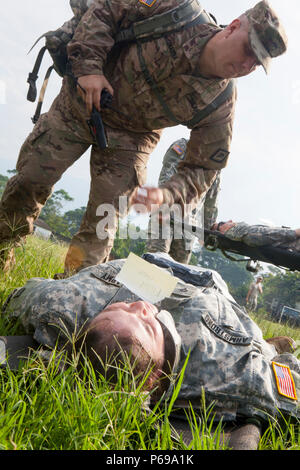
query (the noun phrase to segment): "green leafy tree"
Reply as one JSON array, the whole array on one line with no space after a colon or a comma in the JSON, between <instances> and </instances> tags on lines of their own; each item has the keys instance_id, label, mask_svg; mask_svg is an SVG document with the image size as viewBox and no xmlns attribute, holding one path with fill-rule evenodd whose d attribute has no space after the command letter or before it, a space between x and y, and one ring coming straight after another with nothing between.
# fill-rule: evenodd
<instances>
[{"instance_id":1,"label":"green leafy tree","mask_svg":"<svg viewBox=\"0 0 300 470\"><path fill-rule=\"evenodd\" d=\"M145 232L135 225L129 222L125 224L120 223L114 242L113 248L111 252L111 258L116 259L122 259L127 258L130 252L132 252L139 256L145 253L146 247L146 237ZM130 234L134 234L134 237L130 236ZM124 234L127 234L126 238L125 238Z\"/></svg>"},{"instance_id":2,"label":"green leafy tree","mask_svg":"<svg viewBox=\"0 0 300 470\"><path fill-rule=\"evenodd\" d=\"M261 299L263 305L268 311L273 300L278 300L279 303L292 307L296 307L296 303L300 301L300 272L280 272L279 274L273 275L273 274L264 280L263 287L263 293Z\"/></svg>"},{"instance_id":3,"label":"green leafy tree","mask_svg":"<svg viewBox=\"0 0 300 470\"><path fill-rule=\"evenodd\" d=\"M67 225L70 236L74 236L78 231L82 220L82 218L86 209L86 207L82 206L82 207L72 210L65 212L63 217L64 221Z\"/></svg>"},{"instance_id":4,"label":"green leafy tree","mask_svg":"<svg viewBox=\"0 0 300 470\"><path fill-rule=\"evenodd\" d=\"M67 223L64 219L62 212L65 203L73 201L73 199L65 190L62 189L55 191L52 195L47 201L40 214L40 218L46 222L53 231L57 233L65 236L70 238L70 234Z\"/></svg>"},{"instance_id":5,"label":"green leafy tree","mask_svg":"<svg viewBox=\"0 0 300 470\"><path fill-rule=\"evenodd\" d=\"M1 198L4 191L6 184L9 178L8 177L1 174L0 175L0 196Z\"/></svg>"},{"instance_id":6,"label":"green leafy tree","mask_svg":"<svg viewBox=\"0 0 300 470\"><path fill-rule=\"evenodd\" d=\"M6 184L9 179L9 177L4 175L0 174L0 198L1 198L5 188ZM11 170L7 170L7 174L8 173L12 175L15 175L17 172L17 170L15 169Z\"/></svg>"}]
</instances>

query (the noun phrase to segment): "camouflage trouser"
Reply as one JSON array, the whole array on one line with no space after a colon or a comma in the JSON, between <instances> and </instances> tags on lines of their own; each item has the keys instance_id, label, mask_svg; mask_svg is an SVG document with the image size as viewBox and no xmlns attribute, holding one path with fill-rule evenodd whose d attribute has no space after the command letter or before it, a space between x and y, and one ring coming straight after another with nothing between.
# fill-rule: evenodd
<instances>
[{"instance_id":1,"label":"camouflage trouser","mask_svg":"<svg viewBox=\"0 0 300 470\"><path fill-rule=\"evenodd\" d=\"M18 173L8 181L0 205L0 245L11 240L17 241L33 231L33 222L38 216L43 206L51 194L55 184L66 170L92 145L90 162L91 184L88 204L79 231L72 239L65 262L66 271L79 269L108 260L116 229L120 196L130 196L136 187L145 183L147 162L149 155L159 140L159 132L139 133L113 129L106 125L106 131L109 147L101 151L94 141L87 123L88 118L85 105L72 82L65 78L60 93L53 103L48 113L43 114L22 146L16 168ZM105 216L96 216L97 207L102 204L113 204L116 209L116 216L113 223L107 230L107 239L98 239L96 232L97 225ZM121 215L126 215L127 208Z\"/></svg>"},{"instance_id":2,"label":"camouflage trouser","mask_svg":"<svg viewBox=\"0 0 300 470\"><path fill-rule=\"evenodd\" d=\"M148 239L147 244L147 252L153 252L155 253L160 252L167 253L175 260L181 263L185 264L189 264L190 259L192 254L192 248L186 248L186 241L184 238L180 239L173 239L172 235L168 238L164 239L162 236L157 239Z\"/></svg>"},{"instance_id":3,"label":"camouflage trouser","mask_svg":"<svg viewBox=\"0 0 300 470\"><path fill-rule=\"evenodd\" d=\"M258 300L257 296L250 296L248 301L247 306L251 311L256 311L257 307L257 304Z\"/></svg>"},{"instance_id":4,"label":"camouflage trouser","mask_svg":"<svg viewBox=\"0 0 300 470\"><path fill-rule=\"evenodd\" d=\"M173 259L181 263L189 264L194 246L197 238L192 236L184 232L182 238L176 238L176 233L171 227L169 233L164 232L162 227L154 229L151 225L151 218L148 227L148 235L146 251L151 252L162 252L169 253ZM189 215L185 215L188 224L200 227L210 228L216 220L218 212L217 203L217 199L220 188L220 171L211 187L206 194L202 194L197 206ZM187 144L186 139L179 139L168 149L164 157L162 169L160 173L158 184L161 185L167 181L176 173L179 162L184 158ZM178 155L174 150L175 143L179 145L183 152L182 155ZM200 243L204 240L201 237Z\"/></svg>"},{"instance_id":5,"label":"camouflage trouser","mask_svg":"<svg viewBox=\"0 0 300 470\"><path fill-rule=\"evenodd\" d=\"M167 222L166 226L160 222L156 225L151 223L151 216L150 218L148 226L146 252L159 252L168 253L175 261L185 264L189 264L191 258L194 245L196 241L195 237L186 233L182 230L177 233L172 226ZM202 227L202 222L197 221L198 217L190 215L188 223L190 224L195 223Z\"/></svg>"}]
</instances>

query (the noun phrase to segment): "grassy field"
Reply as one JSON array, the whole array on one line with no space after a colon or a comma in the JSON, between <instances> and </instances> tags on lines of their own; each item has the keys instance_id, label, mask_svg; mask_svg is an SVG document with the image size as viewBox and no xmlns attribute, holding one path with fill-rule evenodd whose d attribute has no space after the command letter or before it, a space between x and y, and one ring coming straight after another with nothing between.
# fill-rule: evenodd
<instances>
[{"instance_id":1,"label":"grassy field","mask_svg":"<svg viewBox=\"0 0 300 470\"><path fill-rule=\"evenodd\" d=\"M194 425L194 439L188 448L180 437L175 435L168 420L177 391L167 405L157 406L150 414L144 404L145 397L139 387L120 374L120 383L113 388L103 381L98 381L87 365L85 377L79 377L75 363L71 362L68 368L62 372L58 368L58 361L54 358L47 366L37 359L31 359L19 372L13 372L5 368L0 368L0 450L146 450L150 451L167 450L208 450L227 449L214 437L223 431L219 425L213 437L211 433L211 423L209 419L213 413L213 409L205 409L200 423ZM17 262L15 268L7 275L0 274L0 307L14 287L21 287L30 277L53 277L54 273L62 272L66 247L45 241L30 236L26 246L17 248ZM300 450L299 426L289 423L281 427L271 421L260 442L259 450ZM270 321L266 312L259 311L253 317L263 331L265 338L280 335L287 335L300 340L300 328L294 329ZM10 335L23 333L19 326L0 316L0 335Z\"/></svg>"}]
</instances>

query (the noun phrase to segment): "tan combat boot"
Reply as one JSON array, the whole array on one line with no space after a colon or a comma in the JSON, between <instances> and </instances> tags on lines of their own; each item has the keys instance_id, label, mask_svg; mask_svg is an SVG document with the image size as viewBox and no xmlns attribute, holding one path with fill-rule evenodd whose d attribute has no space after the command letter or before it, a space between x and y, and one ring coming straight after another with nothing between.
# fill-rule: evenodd
<instances>
[{"instance_id":1,"label":"tan combat boot","mask_svg":"<svg viewBox=\"0 0 300 470\"><path fill-rule=\"evenodd\" d=\"M275 337L267 339L266 341L270 344L274 345L277 353L279 354L288 353L293 353L297 347L295 342L291 337L283 336L277 336L279 337Z\"/></svg>"}]
</instances>

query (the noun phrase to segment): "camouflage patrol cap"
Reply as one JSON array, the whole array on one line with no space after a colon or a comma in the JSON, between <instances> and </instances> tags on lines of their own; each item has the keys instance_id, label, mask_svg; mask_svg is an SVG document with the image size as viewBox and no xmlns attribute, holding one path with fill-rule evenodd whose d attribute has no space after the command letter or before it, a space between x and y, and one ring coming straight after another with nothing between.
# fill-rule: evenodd
<instances>
[{"instance_id":1,"label":"camouflage patrol cap","mask_svg":"<svg viewBox=\"0 0 300 470\"><path fill-rule=\"evenodd\" d=\"M278 17L267 0L263 0L250 9L245 12L246 15L250 24L249 38L251 47L258 61L263 67L266 73L268 73L270 67L271 59L280 55L287 51L287 37L284 29Z\"/></svg>"}]
</instances>

